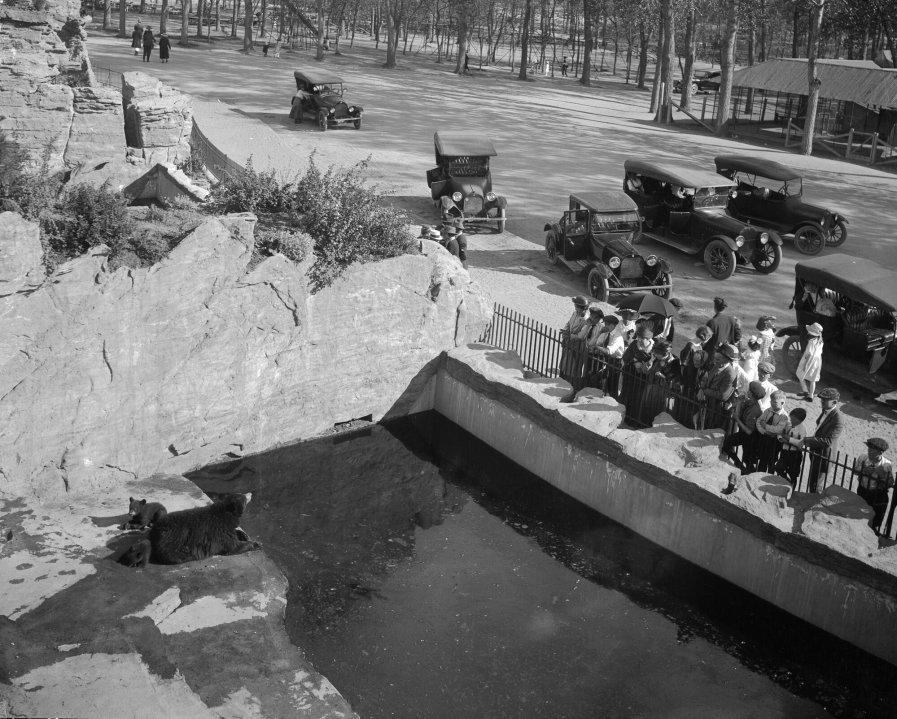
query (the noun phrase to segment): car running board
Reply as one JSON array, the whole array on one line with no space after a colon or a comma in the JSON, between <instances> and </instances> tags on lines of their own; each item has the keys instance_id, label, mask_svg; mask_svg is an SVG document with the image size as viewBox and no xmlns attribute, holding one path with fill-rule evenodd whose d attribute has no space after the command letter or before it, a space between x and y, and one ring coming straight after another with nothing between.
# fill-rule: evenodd
<instances>
[{"instance_id":1,"label":"car running board","mask_svg":"<svg viewBox=\"0 0 897 719\"><path fill-rule=\"evenodd\" d=\"M702 249L695 249L694 245L688 240L682 240L666 235L661 235L648 231L642 231L642 238L647 238L664 245L670 246L685 253L694 255L699 253Z\"/></svg>"}]
</instances>

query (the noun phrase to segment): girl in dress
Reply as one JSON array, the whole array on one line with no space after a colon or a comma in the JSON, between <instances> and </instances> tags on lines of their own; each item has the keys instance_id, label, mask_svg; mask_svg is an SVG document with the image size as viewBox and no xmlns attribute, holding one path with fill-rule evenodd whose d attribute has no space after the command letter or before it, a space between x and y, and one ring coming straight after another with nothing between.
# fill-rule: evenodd
<instances>
[{"instance_id":1,"label":"girl in dress","mask_svg":"<svg viewBox=\"0 0 897 719\"><path fill-rule=\"evenodd\" d=\"M763 315L758 320L756 327L759 332L759 337L761 341L760 353L760 362L772 362L772 358L776 339L775 317L770 315Z\"/></svg>"},{"instance_id":2,"label":"girl in dress","mask_svg":"<svg viewBox=\"0 0 897 719\"><path fill-rule=\"evenodd\" d=\"M740 367L739 382L739 394L744 397L748 396L748 389L750 382L758 380L758 366L761 359L761 353L762 341L757 337L752 335L744 344L741 350L739 363Z\"/></svg>"},{"instance_id":3,"label":"girl in dress","mask_svg":"<svg viewBox=\"0 0 897 719\"><path fill-rule=\"evenodd\" d=\"M815 397L815 388L821 374L823 346L822 332L823 328L819 323L814 323L806 327L806 331L809 336L806 347L799 362L796 372L802 392L800 395L804 400L812 402Z\"/></svg>"}]
</instances>

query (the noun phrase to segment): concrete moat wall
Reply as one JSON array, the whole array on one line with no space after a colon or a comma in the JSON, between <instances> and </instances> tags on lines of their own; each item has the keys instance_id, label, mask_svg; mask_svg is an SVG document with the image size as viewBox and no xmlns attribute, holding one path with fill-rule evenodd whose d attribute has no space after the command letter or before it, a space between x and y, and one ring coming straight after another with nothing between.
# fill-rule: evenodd
<instances>
[{"instance_id":1,"label":"concrete moat wall","mask_svg":"<svg viewBox=\"0 0 897 719\"><path fill-rule=\"evenodd\" d=\"M448 353L435 380L434 407L438 412L554 486L663 547L795 615L890 662L897 665L897 577L887 569L895 563L887 550L876 556L852 557L832 548L839 542L816 541L811 528L825 521L834 533L858 532L866 517L853 520L826 508L845 500L833 493L803 512L788 507L774 478L748 477L732 496L719 495L727 480L716 458L716 437L677 428L661 416L655 429L636 432L621 428L622 407L597 393L570 406L557 403L569 386L561 381L525 378L516 355L479 344ZM814 539L792 531L792 527L806 530Z\"/></svg>"}]
</instances>

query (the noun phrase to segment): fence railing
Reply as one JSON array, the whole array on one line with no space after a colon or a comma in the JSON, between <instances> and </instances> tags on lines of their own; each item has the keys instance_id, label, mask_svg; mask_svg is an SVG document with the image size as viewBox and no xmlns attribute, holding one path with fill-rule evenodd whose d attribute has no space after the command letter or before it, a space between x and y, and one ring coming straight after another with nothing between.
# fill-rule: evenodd
<instances>
[{"instance_id":1,"label":"fence railing","mask_svg":"<svg viewBox=\"0 0 897 719\"><path fill-rule=\"evenodd\" d=\"M542 377L553 378L560 377L570 382L572 389L569 400L583 387L595 387L625 406L625 424L634 429L650 427L660 413L665 412L681 425L697 430L722 429L730 436L737 428L733 416L737 408L704 396L700 372L690 376L683 374L675 362L669 369L628 362L588 350L584 342L497 303L492 321L479 341L518 353L525 369ZM859 476L854 459L841 451L831 454L814 452L806 448L787 448L776 443L752 447L746 454L744 445L733 447L727 452L735 465L744 472L763 471L788 479L796 491L819 491L834 484L856 492ZM881 524L882 536L892 537L893 519L897 503L892 500Z\"/></svg>"},{"instance_id":2,"label":"fence railing","mask_svg":"<svg viewBox=\"0 0 897 719\"><path fill-rule=\"evenodd\" d=\"M190 141L191 149L191 159L199 161L217 179L221 179L226 176L234 177L242 173L244 168L210 141L203 132L194 118L192 124ZM98 83L112 88L121 91L123 84L123 73L104 66L93 65L92 69Z\"/></svg>"}]
</instances>

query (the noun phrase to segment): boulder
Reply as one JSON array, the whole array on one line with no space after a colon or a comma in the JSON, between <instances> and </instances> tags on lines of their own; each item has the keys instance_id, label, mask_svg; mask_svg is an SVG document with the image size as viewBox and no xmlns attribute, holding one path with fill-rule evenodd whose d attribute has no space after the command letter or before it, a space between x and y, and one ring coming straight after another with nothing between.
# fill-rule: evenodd
<instances>
[{"instance_id":1,"label":"boulder","mask_svg":"<svg viewBox=\"0 0 897 719\"><path fill-rule=\"evenodd\" d=\"M844 554L865 559L878 552L878 538L870 527L869 522L873 515L873 510L866 502L852 491L836 485L828 487L805 512L801 526L801 532L808 537L826 545Z\"/></svg>"},{"instance_id":2,"label":"boulder","mask_svg":"<svg viewBox=\"0 0 897 719\"><path fill-rule=\"evenodd\" d=\"M758 473L738 476L736 472L736 491L724 496L730 502L785 532L792 532L794 521L794 510L789 506L788 501L794 490L787 480L772 474Z\"/></svg>"},{"instance_id":3,"label":"boulder","mask_svg":"<svg viewBox=\"0 0 897 719\"><path fill-rule=\"evenodd\" d=\"M43 256L38 225L26 220L14 212L1 212L0 217L0 298L25 290L33 289L43 281L44 275L42 264Z\"/></svg>"},{"instance_id":4,"label":"boulder","mask_svg":"<svg viewBox=\"0 0 897 719\"><path fill-rule=\"evenodd\" d=\"M121 93L105 87L81 87L73 89L73 119L68 142L64 155L65 165L74 166L83 163L95 162L96 158L124 158L125 138L122 99Z\"/></svg>"},{"instance_id":5,"label":"boulder","mask_svg":"<svg viewBox=\"0 0 897 719\"><path fill-rule=\"evenodd\" d=\"M456 260L446 263L444 249L353 266L328 288L310 296L304 269L277 254L249 271L252 218L241 215L224 223L214 218L201 225L161 262L147 269L108 268L106 247L99 247L63 265L35 292L0 298L0 476L11 491L42 496L101 489L161 471L180 473L229 455L266 450L275 445L318 434L340 422L371 414L377 419L412 402L423 389L439 353L479 337L491 316L491 307Z\"/></svg>"},{"instance_id":6,"label":"boulder","mask_svg":"<svg viewBox=\"0 0 897 719\"><path fill-rule=\"evenodd\" d=\"M189 141L192 131L192 98L186 94L164 85L157 80L141 72L128 72L123 74L123 100L125 104L125 136L129 147L140 150L139 156L148 164L161 163L179 163L190 157Z\"/></svg>"}]
</instances>

